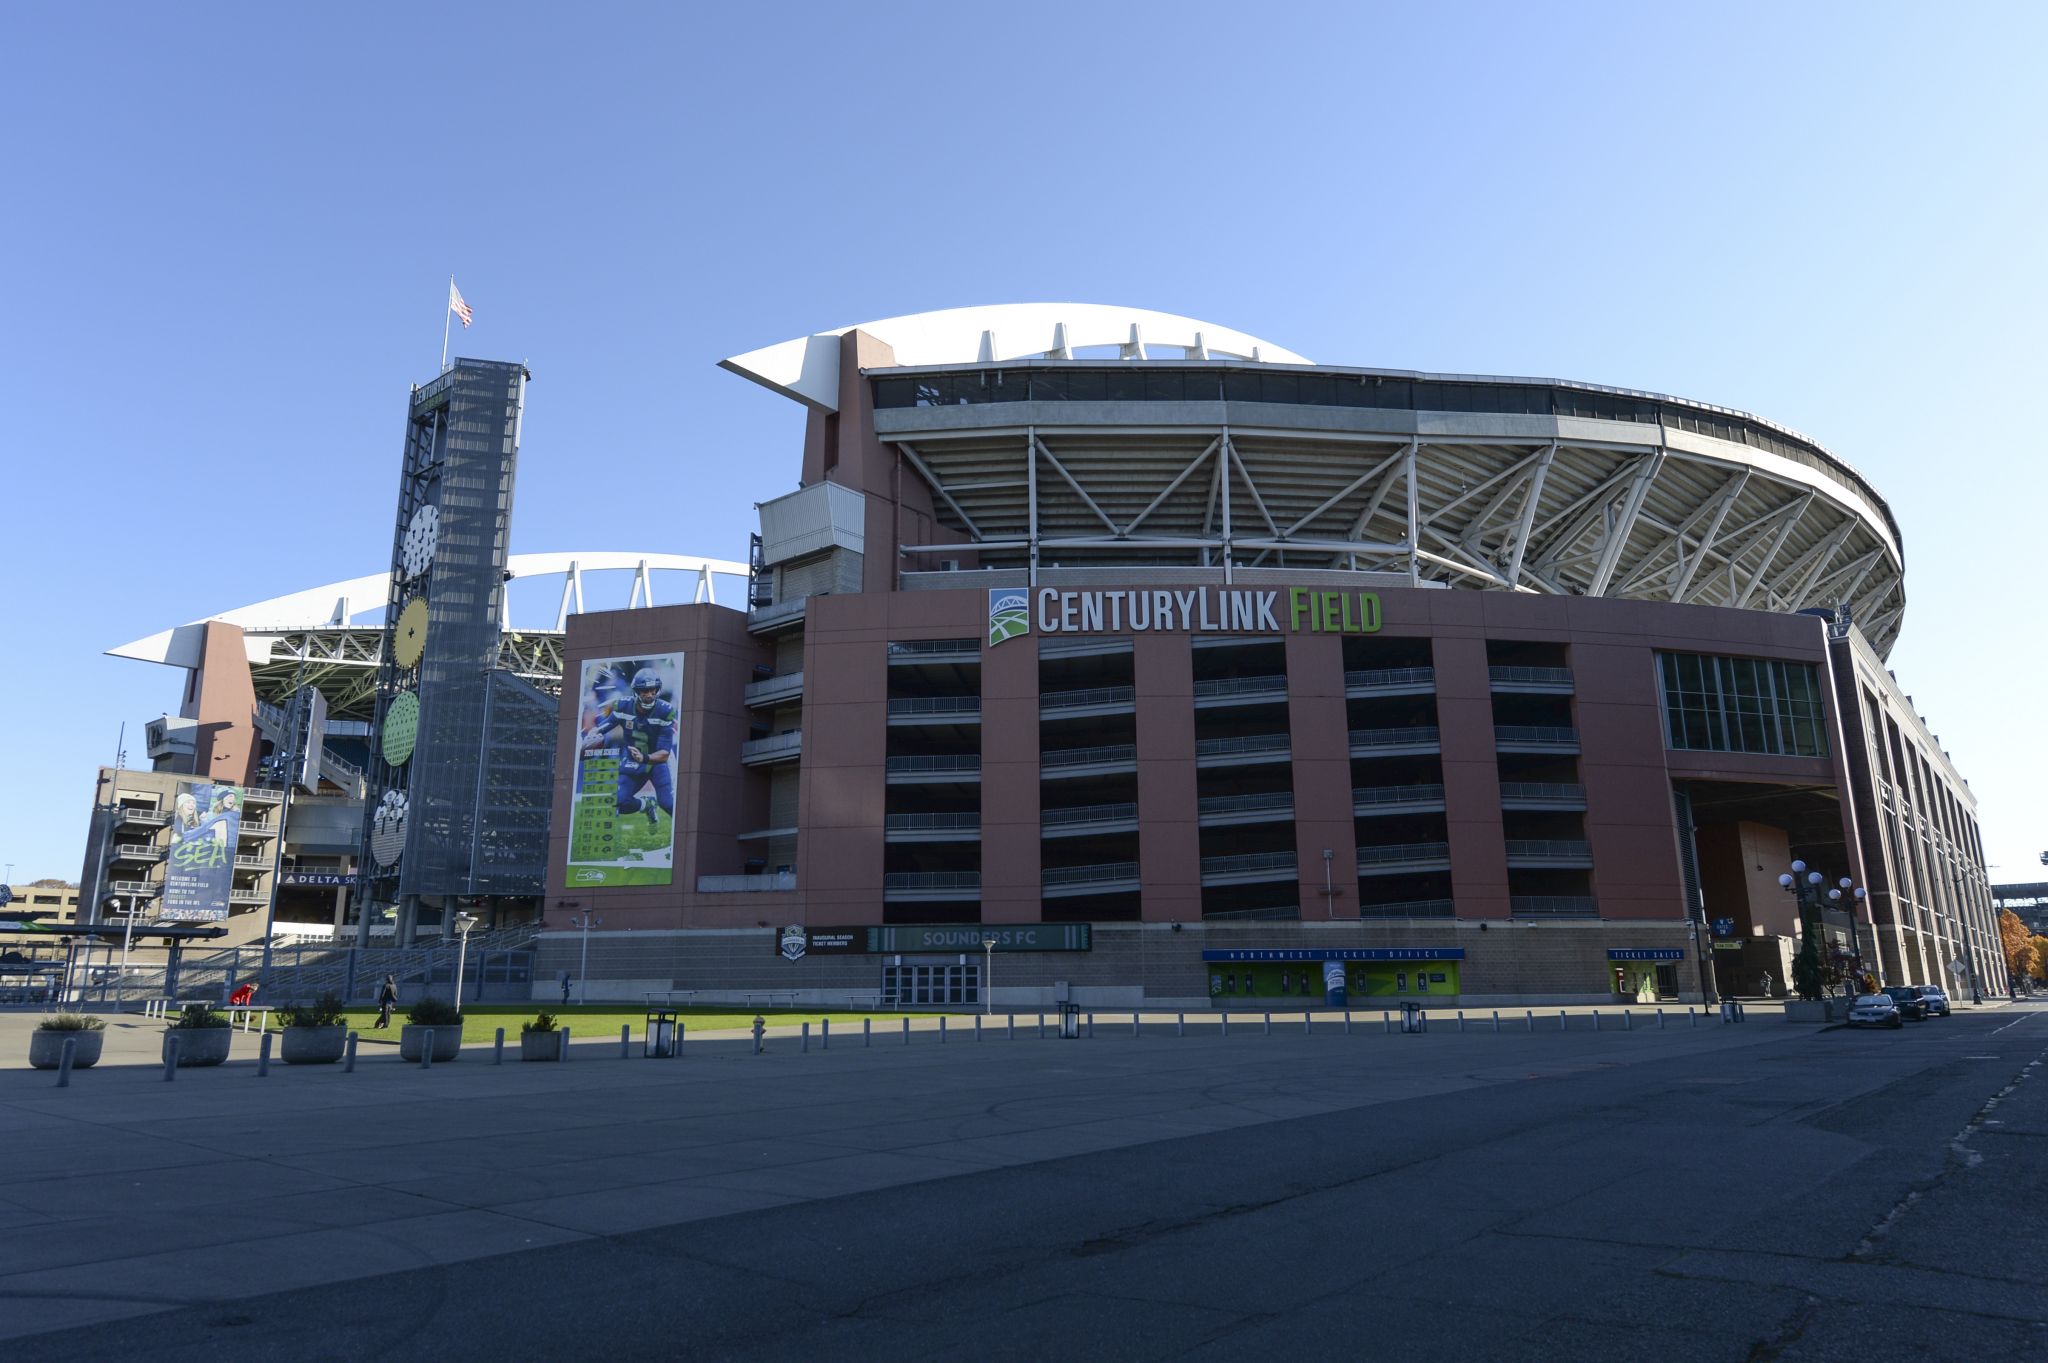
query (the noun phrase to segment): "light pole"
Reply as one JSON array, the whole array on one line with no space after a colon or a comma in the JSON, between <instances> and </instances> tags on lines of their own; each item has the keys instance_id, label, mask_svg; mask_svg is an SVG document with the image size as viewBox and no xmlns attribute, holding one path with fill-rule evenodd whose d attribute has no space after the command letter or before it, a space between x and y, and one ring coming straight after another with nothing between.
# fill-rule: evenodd
<instances>
[{"instance_id":1,"label":"light pole","mask_svg":"<svg viewBox=\"0 0 2048 1363\"><path fill-rule=\"evenodd\" d=\"M982 942L985 954L985 963L981 990L984 1003L984 1015L992 1015L992 952L997 940L993 935L984 935Z\"/></svg>"},{"instance_id":2,"label":"light pole","mask_svg":"<svg viewBox=\"0 0 2048 1363\"><path fill-rule=\"evenodd\" d=\"M1794 966L1795 991L1804 999L1814 1000L1823 997L1825 992L1820 963L1818 936L1814 921L1817 914L1819 887L1825 878L1817 871L1810 871L1803 859L1791 862L1791 873L1779 876L1780 887L1796 895L1801 925L1801 944Z\"/></svg>"},{"instance_id":3,"label":"light pole","mask_svg":"<svg viewBox=\"0 0 2048 1363\"><path fill-rule=\"evenodd\" d=\"M475 914L464 911L458 913L453 921L459 935L458 969L455 982L455 1003L458 1011L462 1008L464 981L466 966L466 950L469 933L479 920Z\"/></svg>"},{"instance_id":4,"label":"light pole","mask_svg":"<svg viewBox=\"0 0 2048 1363\"><path fill-rule=\"evenodd\" d=\"M1829 901L1840 905L1846 898L1851 938L1851 954L1860 972L1863 968L1857 918L1858 913L1866 899L1866 891L1861 887L1855 886L1852 879L1845 876L1838 881L1838 888L1832 888L1827 892ZM1873 925L1873 950L1876 946L1875 930Z\"/></svg>"},{"instance_id":5,"label":"light pole","mask_svg":"<svg viewBox=\"0 0 2048 1363\"><path fill-rule=\"evenodd\" d=\"M603 921L600 916L586 910L580 913L571 914L569 920L572 925L580 928L582 934L580 963L577 984L577 1003L587 1003L587 972L589 933L592 926Z\"/></svg>"}]
</instances>

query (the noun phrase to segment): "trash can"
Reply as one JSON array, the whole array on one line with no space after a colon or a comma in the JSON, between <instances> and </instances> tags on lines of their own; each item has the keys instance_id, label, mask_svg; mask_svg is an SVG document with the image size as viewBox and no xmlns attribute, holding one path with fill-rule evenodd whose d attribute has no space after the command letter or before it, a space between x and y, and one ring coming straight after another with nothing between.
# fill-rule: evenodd
<instances>
[{"instance_id":1,"label":"trash can","mask_svg":"<svg viewBox=\"0 0 2048 1363\"><path fill-rule=\"evenodd\" d=\"M678 1014L672 1010L650 1009L646 1015L643 1057L648 1058L672 1058L675 1054L675 1039Z\"/></svg>"},{"instance_id":2,"label":"trash can","mask_svg":"<svg viewBox=\"0 0 2048 1363\"><path fill-rule=\"evenodd\" d=\"M1419 1004L1411 1001L1404 1001L1401 1005L1401 1032L1406 1033L1425 1033L1427 1026L1426 1013Z\"/></svg>"},{"instance_id":3,"label":"trash can","mask_svg":"<svg viewBox=\"0 0 2048 1363\"><path fill-rule=\"evenodd\" d=\"M1078 1039L1082 1036L1079 1005L1069 1002L1058 1003L1059 1015L1059 1029L1058 1034L1061 1039Z\"/></svg>"}]
</instances>

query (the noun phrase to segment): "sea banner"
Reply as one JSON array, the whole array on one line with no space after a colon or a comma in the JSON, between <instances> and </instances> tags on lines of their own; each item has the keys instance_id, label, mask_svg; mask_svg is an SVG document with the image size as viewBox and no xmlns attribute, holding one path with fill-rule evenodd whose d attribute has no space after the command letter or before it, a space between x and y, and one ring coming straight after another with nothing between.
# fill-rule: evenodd
<instances>
[{"instance_id":1,"label":"sea banner","mask_svg":"<svg viewBox=\"0 0 2048 1363\"><path fill-rule=\"evenodd\" d=\"M234 859L238 843L244 791L231 784L195 783L182 788L174 798L160 920L175 922L216 922L228 918Z\"/></svg>"}]
</instances>

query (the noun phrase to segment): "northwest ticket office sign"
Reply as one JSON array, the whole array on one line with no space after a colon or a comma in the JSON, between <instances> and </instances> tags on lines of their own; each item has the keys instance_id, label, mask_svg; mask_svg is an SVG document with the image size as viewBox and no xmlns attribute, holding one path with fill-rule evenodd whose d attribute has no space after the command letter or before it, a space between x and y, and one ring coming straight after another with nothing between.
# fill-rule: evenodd
<instances>
[{"instance_id":1,"label":"northwest ticket office sign","mask_svg":"<svg viewBox=\"0 0 2048 1363\"><path fill-rule=\"evenodd\" d=\"M990 647L1035 631L1041 634L1231 633L1244 634L1316 633L1362 634L1379 632L1382 619L1377 592L1296 587L1268 589L1207 586L1182 589L1063 590L1056 588L988 588Z\"/></svg>"}]
</instances>

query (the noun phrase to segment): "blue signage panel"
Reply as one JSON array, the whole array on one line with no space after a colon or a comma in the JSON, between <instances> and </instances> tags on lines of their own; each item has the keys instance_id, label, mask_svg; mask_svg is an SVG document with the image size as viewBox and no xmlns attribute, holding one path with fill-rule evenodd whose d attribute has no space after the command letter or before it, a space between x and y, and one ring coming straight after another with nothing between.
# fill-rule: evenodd
<instances>
[{"instance_id":1,"label":"blue signage panel","mask_svg":"<svg viewBox=\"0 0 2048 1363\"><path fill-rule=\"evenodd\" d=\"M1464 948L1362 948L1205 950L1202 954L1203 961L1224 962L1368 961L1461 960L1466 956Z\"/></svg>"},{"instance_id":2,"label":"blue signage panel","mask_svg":"<svg viewBox=\"0 0 2048 1363\"><path fill-rule=\"evenodd\" d=\"M1672 961L1685 959L1684 949L1671 948L1669 949L1611 949L1606 953L1610 961Z\"/></svg>"}]
</instances>

